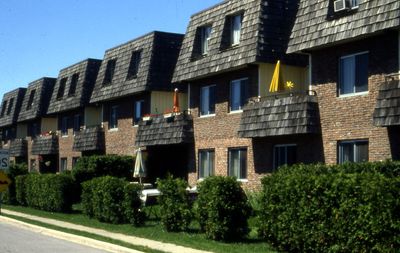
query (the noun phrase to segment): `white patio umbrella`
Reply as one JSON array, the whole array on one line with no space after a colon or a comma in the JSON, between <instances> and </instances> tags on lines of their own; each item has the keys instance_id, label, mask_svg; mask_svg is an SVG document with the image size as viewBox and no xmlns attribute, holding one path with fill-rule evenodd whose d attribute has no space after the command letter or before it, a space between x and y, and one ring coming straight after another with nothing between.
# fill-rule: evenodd
<instances>
[{"instance_id":1,"label":"white patio umbrella","mask_svg":"<svg viewBox=\"0 0 400 253\"><path fill-rule=\"evenodd\" d=\"M146 171L145 164L143 160L141 148L139 148L136 152L136 157L134 170L133 177L135 178L139 178L140 184L142 183L141 178L146 176Z\"/></svg>"}]
</instances>

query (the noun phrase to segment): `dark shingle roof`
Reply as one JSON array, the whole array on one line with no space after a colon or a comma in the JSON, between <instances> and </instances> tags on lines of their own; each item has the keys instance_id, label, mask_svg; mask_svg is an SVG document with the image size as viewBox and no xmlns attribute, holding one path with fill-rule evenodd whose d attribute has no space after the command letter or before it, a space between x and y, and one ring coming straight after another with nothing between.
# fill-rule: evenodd
<instances>
[{"instance_id":1,"label":"dark shingle roof","mask_svg":"<svg viewBox=\"0 0 400 253\"><path fill-rule=\"evenodd\" d=\"M271 0L230 0L198 13L192 16L184 39L174 74L173 81L176 82L194 79L254 63L259 62L267 62L274 63L279 59L288 64L301 65L306 65L306 59L304 56L294 55L288 56L284 55L289 37L296 13L297 1ZM240 40L239 44L235 46L225 46L227 40L229 27L229 16L235 15L239 13L243 15ZM209 42L209 47L207 55L203 56L196 56L195 52L199 46L199 28L208 25L212 25L212 30Z\"/></svg>"},{"instance_id":2,"label":"dark shingle roof","mask_svg":"<svg viewBox=\"0 0 400 253\"><path fill-rule=\"evenodd\" d=\"M171 80L173 72L182 42L183 35L179 34L168 33L155 31L133 40L113 48L107 50L97 78L95 87L91 98L91 102L99 102L130 95L147 90L172 90ZM140 60L136 75L132 78L127 78L133 52L140 52ZM116 60L115 70L110 83L104 86L104 80L109 60Z\"/></svg>"},{"instance_id":3,"label":"dark shingle roof","mask_svg":"<svg viewBox=\"0 0 400 253\"><path fill-rule=\"evenodd\" d=\"M287 52L290 53L310 49L332 43L339 42L374 33L381 30L392 28L398 28L400 25L400 0L369 0L359 1L359 5L358 9L335 17L333 9L333 0L300 0L300 3L295 24L293 28Z\"/></svg>"},{"instance_id":4,"label":"dark shingle roof","mask_svg":"<svg viewBox=\"0 0 400 253\"><path fill-rule=\"evenodd\" d=\"M69 110L76 109L88 105L93 88L97 75L101 62L101 60L93 59L88 59L68 67L61 70L58 77L51 97L51 101L48 110L49 114L53 113L57 113ZM76 90L74 95L69 94L71 83L74 74L78 74L78 80L76 84ZM60 85L66 77L65 87L64 92L59 93ZM63 97L57 98L58 95L62 95Z\"/></svg>"},{"instance_id":5,"label":"dark shingle roof","mask_svg":"<svg viewBox=\"0 0 400 253\"><path fill-rule=\"evenodd\" d=\"M38 80L34 81L29 84L22 103L20 112L18 118L18 122L22 122L27 120L31 120L45 115L47 111L49 104L50 100L56 80L55 78L49 78L45 77ZM28 106L28 104L30 101L32 105ZM32 102L29 100L33 98Z\"/></svg>"},{"instance_id":6,"label":"dark shingle roof","mask_svg":"<svg viewBox=\"0 0 400 253\"><path fill-rule=\"evenodd\" d=\"M20 111L22 102L26 91L26 88L18 88L14 90L4 94L3 99L1 104L0 115L0 127L3 127L12 125L16 123L17 121L18 115ZM9 103L12 102L12 104Z\"/></svg>"},{"instance_id":7,"label":"dark shingle roof","mask_svg":"<svg viewBox=\"0 0 400 253\"><path fill-rule=\"evenodd\" d=\"M138 130L136 137L135 145L138 146L169 145L173 144L194 143L193 122L191 116L184 113L183 114L172 116L174 117L165 118L161 115L153 118L149 121L142 121L139 123Z\"/></svg>"},{"instance_id":8,"label":"dark shingle roof","mask_svg":"<svg viewBox=\"0 0 400 253\"><path fill-rule=\"evenodd\" d=\"M398 73L388 78L387 81L380 86L379 92L376 103L375 109L373 115L373 121L376 126L389 126L400 125L400 85Z\"/></svg>"},{"instance_id":9,"label":"dark shingle roof","mask_svg":"<svg viewBox=\"0 0 400 253\"><path fill-rule=\"evenodd\" d=\"M259 102L255 102L247 104L243 111L239 131L239 137L246 138L286 135L299 134L320 133L320 122L317 97L304 94L294 94L293 96L277 97L268 97Z\"/></svg>"},{"instance_id":10,"label":"dark shingle roof","mask_svg":"<svg viewBox=\"0 0 400 253\"><path fill-rule=\"evenodd\" d=\"M81 131L75 134L73 146L73 150L78 151L87 151L104 150L105 148L105 136L104 131L102 128L98 127L91 127L93 128L88 128Z\"/></svg>"},{"instance_id":11,"label":"dark shingle roof","mask_svg":"<svg viewBox=\"0 0 400 253\"><path fill-rule=\"evenodd\" d=\"M31 151L32 155L43 155L58 154L59 150L59 143L58 138L59 137L50 135L48 136L40 136L33 139L32 147Z\"/></svg>"},{"instance_id":12,"label":"dark shingle roof","mask_svg":"<svg viewBox=\"0 0 400 253\"><path fill-rule=\"evenodd\" d=\"M12 157L23 157L27 156L27 140L23 139L15 139L11 141L9 150L11 158Z\"/></svg>"}]
</instances>

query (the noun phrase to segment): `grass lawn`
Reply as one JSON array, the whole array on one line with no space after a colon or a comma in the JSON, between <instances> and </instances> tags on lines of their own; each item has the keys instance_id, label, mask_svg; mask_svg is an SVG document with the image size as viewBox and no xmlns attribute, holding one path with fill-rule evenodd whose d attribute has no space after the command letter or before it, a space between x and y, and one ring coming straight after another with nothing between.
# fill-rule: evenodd
<instances>
[{"instance_id":1,"label":"grass lawn","mask_svg":"<svg viewBox=\"0 0 400 253\"><path fill-rule=\"evenodd\" d=\"M220 253L230 252L231 253L253 253L258 252L271 253L276 252L270 245L256 238L255 230L253 229L247 239L241 242L231 243L224 243L206 239L204 234L200 233L198 229L198 225L195 223L192 224L190 232L182 233L168 233L164 231L158 219L152 217L143 227L134 227L128 224L117 225L99 222L95 219L89 218L81 213L79 205L74 206L74 212L69 214L47 212L25 207L18 206L2 205L6 209L24 213L68 222L81 225L102 229L109 231L146 238L159 241L171 243L188 247ZM149 250L138 249L147 252L154 252ZM254 222L250 219L250 226Z\"/></svg>"}]
</instances>

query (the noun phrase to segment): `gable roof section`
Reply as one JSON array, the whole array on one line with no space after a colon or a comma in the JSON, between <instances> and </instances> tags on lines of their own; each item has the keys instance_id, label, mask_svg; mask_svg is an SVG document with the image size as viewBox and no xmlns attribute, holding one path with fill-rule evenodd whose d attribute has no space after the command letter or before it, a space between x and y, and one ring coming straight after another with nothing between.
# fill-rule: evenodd
<instances>
[{"instance_id":1,"label":"gable roof section","mask_svg":"<svg viewBox=\"0 0 400 253\"><path fill-rule=\"evenodd\" d=\"M65 68L61 70L58 77L55 85L53 91L47 113L57 113L70 110L79 108L88 105L93 88L97 75L101 62L101 60L93 59L87 59ZM70 89L74 74L78 74L78 79L76 85L75 94L69 94ZM60 87L66 79L64 90L63 92L60 92Z\"/></svg>"},{"instance_id":2,"label":"gable roof section","mask_svg":"<svg viewBox=\"0 0 400 253\"><path fill-rule=\"evenodd\" d=\"M175 70L173 80L175 82L191 80L240 67L257 62L266 62L275 63L279 58L283 63L298 65L305 65L306 61L304 56L294 55L284 55L291 30L297 10L297 0L292 1L276 0L230 0L193 15L188 26ZM240 37L240 44L233 46L223 46L229 38L229 17L239 14L242 14L242 23ZM197 49L199 43L199 28L211 25L212 29L209 41L208 54L201 56L192 56Z\"/></svg>"},{"instance_id":3,"label":"gable roof section","mask_svg":"<svg viewBox=\"0 0 400 253\"><path fill-rule=\"evenodd\" d=\"M34 81L29 84L23 100L18 118L18 122L21 122L34 119L45 115L47 111L54 86L56 79L52 78L44 77L35 81ZM33 97L31 99L31 93ZM32 99L32 101L29 100ZM30 105L27 104L30 103Z\"/></svg>"},{"instance_id":4,"label":"gable roof section","mask_svg":"<svg viewBox=\"0 0 400 253\"><path fill-rule=\"evenodd\" d=\"M333 10L333 0L316 0L312 1L306 0L300 0L300 4L295 23L291 35L287 52L290 53L314 48L355 38L368 35L383 30L393 28L399 28L400 24L400 1L396 0L360 0L358 9L336 16Z\"/></svg>"},{"instance_id":5,"label":"gable roof section","mask_svg":"<svg viewBox=\"0 0 400 253\"><path fill-rule=\"evenodd\" d=\"M3 127L12 125L16 123L17 121L18 115L20 111L22 101L26 91L26 88L18 88L14 90L4 94L1 106L2 106L0 112L0 127ZM11 107L10 106L10 102L12 102Z\"/></svg>"},{"instance_id":6,"label":"gable roof section","mask_svg":"<svg viewBox=\"0 0 400 253\"><path fill-rule=\"evenodd\" d=\"M147 90L172 90L171 80L173 71L175 66L184 35L178 34L155 31L118 46L107 50L97 78L94 90L90 102L99 102L113 99L130 95ZM127 77L130 66L132 54L135 52L140 52L139 63L135 76L131 78ZM110 60L116 60L114 72L109 83L104 85L107 69L107 65Z\"/></svg>"}]
</instances>

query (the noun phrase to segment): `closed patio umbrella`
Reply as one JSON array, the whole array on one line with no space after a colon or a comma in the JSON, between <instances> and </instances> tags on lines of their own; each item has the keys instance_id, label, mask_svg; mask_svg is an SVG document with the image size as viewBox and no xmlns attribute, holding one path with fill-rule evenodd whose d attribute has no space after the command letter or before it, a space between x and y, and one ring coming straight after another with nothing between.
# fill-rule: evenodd
<instances>
[{"instance_id":1,"label":"closed patio umbrella","mask_svg":"<svg viewBox=\"0 0 400 253\"><path fill-rule=\"evenodd\" d=\"M278 60L273 74L269 90L269 92L273 93L274 92L278 92L281 88L282 90L283 84L283 80L281 76L282 75L280 69L280 61Z\"/></svg>"},{"instance_id":2,"label":"closed patio umbrella","mask_svg":"<svg viewBox=\"0 0 400 253\"><path fill-rule=\"evenodd\" d=\"M145 162L144 164L141 148L139 148L136 152L136 157L134 170L133 177L135 178L139 178L141 185L142 181L141 178L144 177L146 177L146 173Z\"/></svg>"},{"instance_id":3,"label":"closed patio umbrella","mask_svg":"<svg viewBox=\"0 0 400 253\"><path fill-rule=\"evenodd\" d=\"M179 95L177 87L174 91L173 104L173 112L176 113L180 111L179 104Z\"/></svg>"}]
</instances>

